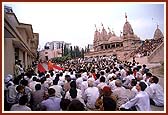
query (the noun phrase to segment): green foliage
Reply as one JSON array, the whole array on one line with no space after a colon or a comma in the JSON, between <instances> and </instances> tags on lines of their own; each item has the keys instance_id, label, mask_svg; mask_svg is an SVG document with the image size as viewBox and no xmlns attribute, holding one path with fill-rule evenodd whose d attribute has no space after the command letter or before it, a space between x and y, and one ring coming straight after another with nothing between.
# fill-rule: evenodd
<instances>
[{"instance_id":1,"label":"green foliage","mask_svg":"<svg viewBox=\"0 0 168 115\"><path fill-rule=\"evenodd\" d=\"M63 57L57 57L50 59L54 62L64 62L71 59L80 58L84 58L84 50L82 47L81 51L78 46L73 46L75 47L70 46L70 48L68 48L64 45L62 48L62 53L63 51L62 56Z\"/></svg>"},{"instance_id":2,"label":"green foliage","mask_svg":"<svg viewBox=\"0 0 168 115\"><path fill-rule=\"evenodd\" d=\"M70 51L69 50L66 46L67 45L64 45L63 56L65 56L69 55Z\"/></svg>"},{"instance_id":3,"label":"green foliage","mask_svg":"<svg viewBox=\"0 0 168 115\"><path fill-rule=\"evenodd\" d=\"M58 57L56 57L51 59L53 63L54 62L64 62L71 59L70 55L66 55L68 56Z\"/></svg>"}]
</instances>

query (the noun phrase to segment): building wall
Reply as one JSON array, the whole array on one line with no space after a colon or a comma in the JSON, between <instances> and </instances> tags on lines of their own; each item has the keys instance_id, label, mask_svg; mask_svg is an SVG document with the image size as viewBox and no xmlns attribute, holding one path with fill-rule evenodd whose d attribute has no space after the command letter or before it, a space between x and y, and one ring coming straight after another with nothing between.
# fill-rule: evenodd
<instances>
[{"instance_id":1,"label":"building wall","mask_svg":"<svg viewBox=\"0 0 168 115\"><path fill-rule=\"evenodd\" d=\"M27 43L27 38L26 40L27 37L25 29L19 28L17 28L17 29L21 35L24 42L25 40Z\"/></svg>"},{"instance_id":2,"label":"building wall","mask_svg":"<svg viewBox=\"0 0 168 115\"><path fill-rule=\"evenodd\" d=\"M15 51L16 47L18 50L18 54L19 54L17 59L20 59L22 64L25 69L32 64L32 60L33 62L36 58L36 53L39 41L39 35L38 33L33 33L33 30L31 25L29 24L20 23L17 19L17 18L13 12L4 12L4 39L4 76L5 76L8 74L14 75L14 70L15 60ZM30 43L30 41L33 45L32 47ZM33 35L35 34L35 38Z\"/></svg>"},{"instance_id":3,"label":"building wall","mask_svg":"<svg viewBox=\"0 0 168 115\"><path fill-rule=\"evenodd\" d=\"M23 52L25 53L24 64L25 62L25 68L28 68L28 63L27 52Z\"/></svg>"},{"instance_id":4,"label":"building wall","mask_svg":"<svg viewBox=\"0 0 168 115\"><path fill-rule=\"evenodd\" d=\"M10 38L5 38L4 41L4 57L5 55L4 60L4 76L8 75L9 74L13 75L14 73L15 58L15 56L14 51L15 53L14 48L12 43L12 39Z\"/></svg>"},{"instance_id":5,"label":"building wall","mask_svg":"<svg viewBox=\"0 0 168 115\"><path fill-rule=\"evenodd\" d=\"M48 60L50 60L52 58L57 57L61 57L62 55L62 50L60 49L53 50L47 49L49 50L45 49L47 50L43 50L39 52L39 59L43 61L46 61L46 56L48 56Z\"/></svg>"}]
</instances>

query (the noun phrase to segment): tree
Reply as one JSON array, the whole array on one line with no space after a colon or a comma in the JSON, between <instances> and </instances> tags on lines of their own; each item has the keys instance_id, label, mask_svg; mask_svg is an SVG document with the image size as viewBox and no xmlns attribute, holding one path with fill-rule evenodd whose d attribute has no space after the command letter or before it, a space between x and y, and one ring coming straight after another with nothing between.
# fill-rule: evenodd
<instances>
[{"instance_id":1,"label":"tree","mask_svg":"<svg viewBox=\"0 0 168 115\"><path fill-rule=\"evenodd\" d=\"M66 44L64 44L64 51L63 49L64 53L63 56L67 56L69 54L69 50L66 46Z\"/></svg>"},{"instance_id":2,"label":"tree","mask_svg":"<svg viewBox=\"0 0 168 115\"><path fill-rule=\"evenodd\" d=\"M77 45L75 50L76 54L76 58L77 56L79 58L81 54L81 53L78 46Z\"/></svg>"},{"instance_id":3,"label":"tree","mask_svg":"<svg viewBox=\"0 0 168 115\"><path fill-rule=\"evenodd\" d=\"M84 49L82 47L81 52L81 58L84 58Z\"/></svg>"},{"instance_id":4,"label":"tree","mask_svg":"<svg viewBox=\"0 0 168 115\"><path fill-rule=\"evenodd\" d=\"M89 52L90 51L89 44L88 44L87 48L87 52Z\"/></svg>"},{"instance_id":5,"label":"tree","mask_svg":"<svg viewBox=\"0 0 168 115\"><path fill-rule=\"evenodd\" d=\"M84 52L87 53L87 49L85 45L85 49Z\"/></svg>"},{"instance_id":6,"label":"tree","mask_svg":"<svg viewBox=\"0 0 168 115\"><path fill-rule=\"evenodd\" d=\"M76 50L76 46L74 46L74 58L76 58L76 53L77 55Z\"/></svg>"},{"instance_id":7,"label":"tree","mask_svg":"<svg viewBox=\"0 0 168 115\"><path fill-rule=\"evenodd\" d=\"M72 52L73 54L72 46L70 46L70 55L72 59Z\"/></svg>"},{"instance_id":8,"label":"tree","mask_svg":"<svg viewBox=\"0 0 168 115\"><path fill-rule=\"evenodd\" d=\"M61 45L62 49L61 47L62 51L62 58L64 55L64 48L63 44L61 44L62 46Z\"/></svg>"}]
</instances>

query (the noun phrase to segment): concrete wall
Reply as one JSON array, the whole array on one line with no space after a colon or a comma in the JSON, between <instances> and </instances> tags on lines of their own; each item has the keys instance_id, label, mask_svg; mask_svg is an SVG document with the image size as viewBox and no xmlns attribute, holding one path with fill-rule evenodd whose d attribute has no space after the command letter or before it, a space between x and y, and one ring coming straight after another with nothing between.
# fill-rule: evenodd
<instances>
[{"instance_id":1,"label":"concrete wall","mask_svg":"<svg viewBox=\"0 0 168 115\"><path fill-rule=\"evenodd\" d=\"M21 63L24 69L25 65L23 62L23 51L19 49L19 58L21 61Z\"/></svg>"},{"instance_id":2,"label":"concrete wall","mask_svg":"<svg viewBox=\"0 0 168 115\"><path fill-rule=\"evenodd\" d=\"M22 40L26 42L25 43L27 42L27 38L26 40L27 37L25 29L19 28L17 28L17 29L22 37Z\"/></svg>"},{"instance_id":3,"label":"concrete wall","mask_svg":"<svg viewBox=\"0 0 168 115\"><path fill-rule=\"evenodd\" d=\"M15 56L14 51L15 53L14 48L12 42L12 38L4 38L4 76L8 75L9 74L13 75L14 71L15 60Z\"/></svg>"}]
</instances>

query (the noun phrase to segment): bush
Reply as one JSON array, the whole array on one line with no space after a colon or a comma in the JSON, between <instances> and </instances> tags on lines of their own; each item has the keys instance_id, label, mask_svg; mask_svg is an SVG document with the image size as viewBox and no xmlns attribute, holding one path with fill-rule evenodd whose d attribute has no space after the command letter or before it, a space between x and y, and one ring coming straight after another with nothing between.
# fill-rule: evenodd
<instances>
[{"instance_id":1,"label":"bush","mask_svg":"<svg viewBox=\"0 0 168 115\"><path fill-rule=\"evenodd\" d=\"M54 62L64 62L71 59L72 58L68 55L66 56L60 57L56 57L51 59L53 63Z\"/></svg>"}]
</instances>

